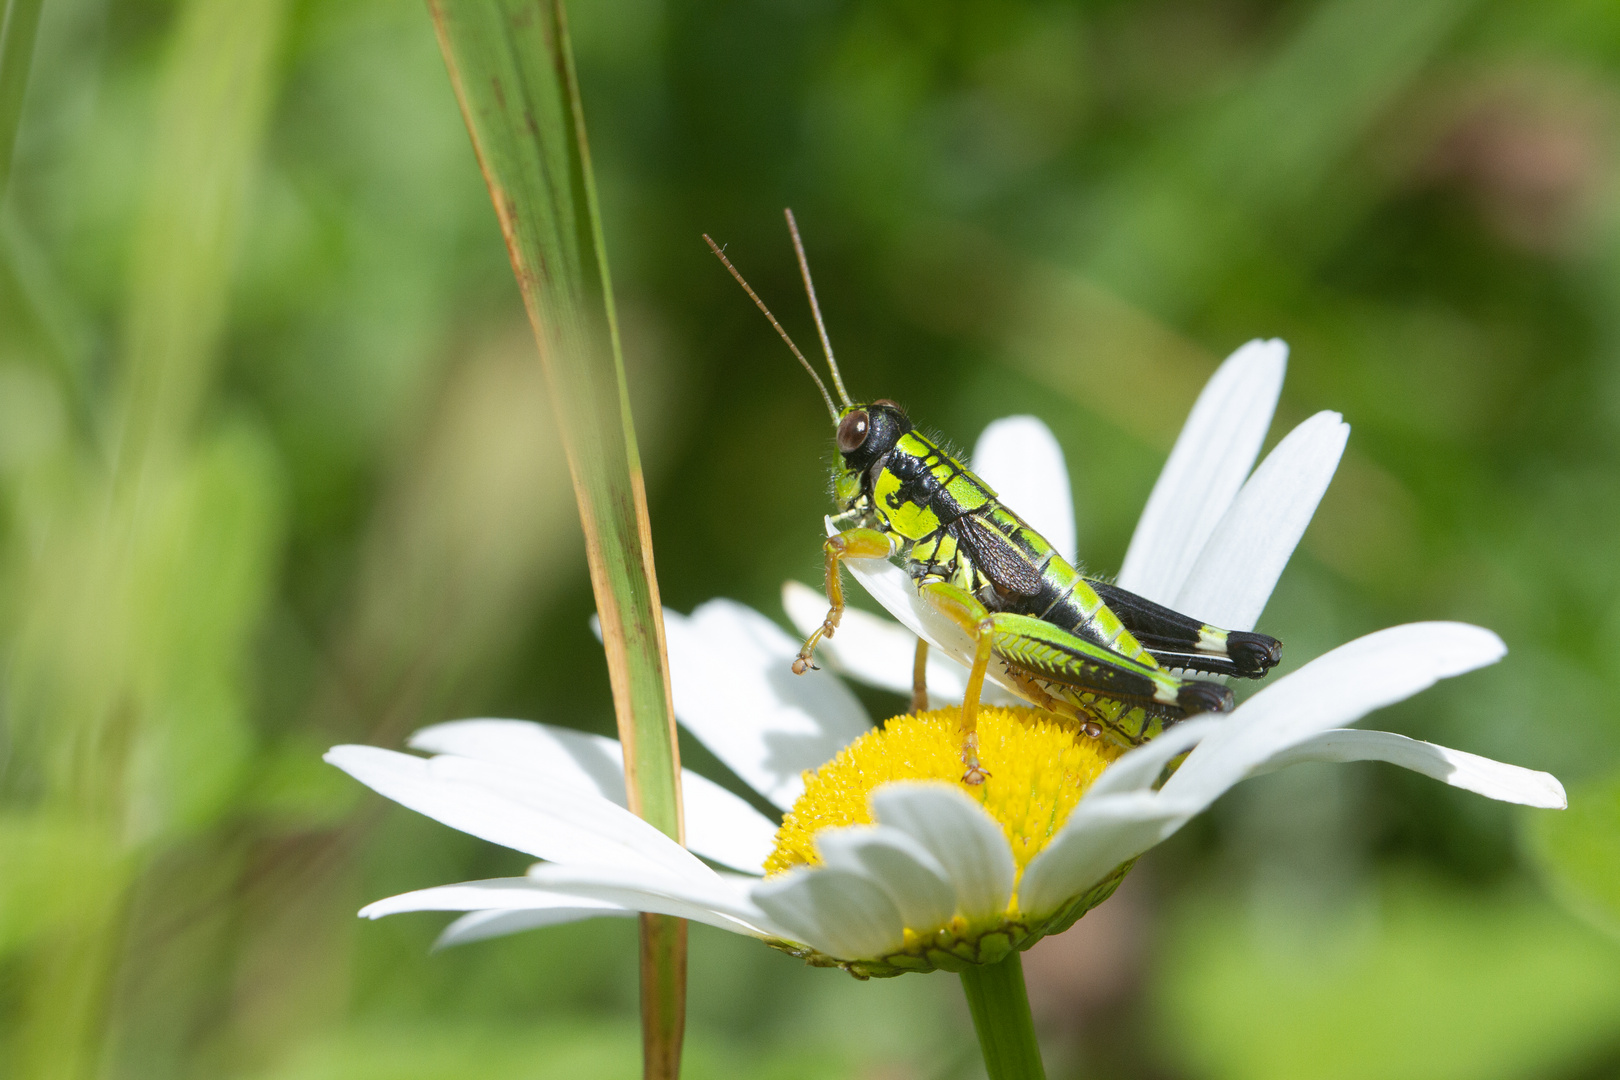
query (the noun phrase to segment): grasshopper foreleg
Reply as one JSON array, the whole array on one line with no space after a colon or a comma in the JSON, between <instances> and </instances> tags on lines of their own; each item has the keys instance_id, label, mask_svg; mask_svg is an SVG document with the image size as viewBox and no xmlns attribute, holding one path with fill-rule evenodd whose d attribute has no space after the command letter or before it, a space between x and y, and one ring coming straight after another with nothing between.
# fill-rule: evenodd
<instances>
[{"instance_id":1,"label":"grasshopper foreleg","mask_svg":"<svg viewBox=\"0 0 1620 1080\"><path fill-rule=\"evenodd\" d=\"M821 640L833 636L839 624L845 605L841 580L841 563L843 559L888 558L892 553L893 547L890 535L874 529L858 528L844 531L828 538L824 544L826 590L830 608L822 624L806 641L792 664L793 673L802 674L817 667L813 661L814 649Z\"/></svg>"}]
</instances>

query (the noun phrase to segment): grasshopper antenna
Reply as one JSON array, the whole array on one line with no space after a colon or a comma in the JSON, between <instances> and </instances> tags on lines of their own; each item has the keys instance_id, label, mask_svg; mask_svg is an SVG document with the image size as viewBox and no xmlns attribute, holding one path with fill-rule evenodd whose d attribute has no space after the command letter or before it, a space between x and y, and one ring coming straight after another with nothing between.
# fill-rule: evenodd
<instances>
[{"instance_id":1,"label":"grasshopper antenna","mask_svg":"<svg viewBox=\"0 0 1620 1080\"><path fill-rule=\"evenodd\" d=\"M809 301L834 384L844 405L851 405L851 400L842 382L840 371L836 363L821 313L796 220L790 208L785 208L784 213L791 235Z\"/></svg>"},{"instance_id":2,"label":"grasshopper antenna","mask_svg":"<svg viewBox=\"0 0 1620 1080\"><path fill-rule=\"evenodd\" d=\"M706 233L703 238L713 252L763 313L817 385L835 424L839 422L839 413L823 381L772 313L729 260L721 249Z\"/></svg>"}]
</instances>

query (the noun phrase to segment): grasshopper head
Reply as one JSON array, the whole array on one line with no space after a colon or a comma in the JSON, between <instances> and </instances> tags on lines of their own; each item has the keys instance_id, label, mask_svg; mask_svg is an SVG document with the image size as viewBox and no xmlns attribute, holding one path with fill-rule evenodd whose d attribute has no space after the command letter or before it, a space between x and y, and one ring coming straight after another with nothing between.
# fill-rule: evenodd
<instances>
[{"instance_id":1,"label":"grasshopper head","mask_svg":"<svg viewBox=\"0 0 1620 1080\"><path fill-rule=\"evenodd\" d=\"M834 497L840 512L850 510L864 497L869 497L875 477L889 453L904 434L912 429L912 424L902 408L893 401L882 399L871 403L846 405L839 413L836 440L840 458L834 469Z\"/></svg>"}]
</instances>

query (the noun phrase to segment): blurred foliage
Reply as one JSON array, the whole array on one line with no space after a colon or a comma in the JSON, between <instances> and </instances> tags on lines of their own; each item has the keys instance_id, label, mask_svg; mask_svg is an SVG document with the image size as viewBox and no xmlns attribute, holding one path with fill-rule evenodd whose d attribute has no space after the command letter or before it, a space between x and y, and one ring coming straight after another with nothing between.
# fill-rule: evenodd
<instances>
[{"instance_id":1,"label":"blurred foliage","mask_svg":"<svg viewBox=\"0 0 1620 1080\"><path fill-rule=\"evenodd\" d=\"M1403 882L1386 890L1372 919L1358 912L1329 926L1256 927L1244 913L1220 907L1181 911L1163 945L1166 958L1160 1025L1168 1052L1201 1075L1266 1080L1306 1076L1352 1080L1456 1080L1554 1075L1589 1068L1611 1038L1620 1008L1620 951L1545 903L1517 896L1466 897L1430 884Z\"/></svg>"},{"instance_id":2,"label":"blurred foliage","mask_svg":"<svg viewBox=\"0 0 1620 1080\"><path fill-rule=\"evenodd\" d=\"M1538 863L1554 893L1573 910L1610 935L1620 936L1620 779L1611 774L1582 783L1572 790L1570 811L1557 815L1538 815L1527 823L1526 837L1532 857Z\"/></svg>"},{"instance_id":3,"label":"blurred foliage","mask_svg":"<svg viewBox=\"0 0 1620 1080\"><path fill-rule=\"evenodd\" d=\"M1620 9L1602 0L1035 0L708 2L597 0L572 10L665 597L677 609L728 594L776 615L781 580L816 576L829 435L812 387L697 238L712 232L799 338L812 338L779 208L799 212L834 339L855 393L893 396L961 446L999 414L1038 413L1067 447L1088 564L1111 570L1186 408L1220 356L1251 336L1285 336L1294 348L1279 428L1327 407L1352 423L1351 452L1264 619L1294 664L1362 631L1412 618L1468 618L1504 634L1508 660L1377 718L1380 726L1556 772L1572 786L1568 815L1528 815L1377 765L1285 772L1252 783L1147 861L1125 891L1029 962L1055 1076L1597 1077L1620 1071L1617 946L1556 906L1603 925L1613 911L1620 596ZM634 1073L634 927L613 919L430 954L440 916L355 921L363 901L436 882L518 871L523 861L364 796L317 761L333 741L397 744L415 726L464 714L523 716L608 732L613 720L572 501L506 255L423 9L379 0L54 0L45 4L0 231L0 1068L16 1077L608 1076ZM719 933L693 932L689 1075L928 1077L972 1074L960 994L949 979L858 984ZM697 746L684 745L686 763L733 783Z\"/></svg>"}]
</instances>

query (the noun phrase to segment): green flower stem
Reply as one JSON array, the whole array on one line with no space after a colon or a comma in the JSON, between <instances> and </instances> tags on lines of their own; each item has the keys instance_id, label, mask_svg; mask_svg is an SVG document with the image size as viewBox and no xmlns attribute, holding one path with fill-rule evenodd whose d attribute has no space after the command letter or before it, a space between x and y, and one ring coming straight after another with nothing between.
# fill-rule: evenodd
<instances>
[{"instance_id":1,"label":"green flower stem","mask_svg":"<svg viewBox=\"0 0 1620 1080\"><path fill-rule=\"evenodd\" d=\"M989 1080L1046 1080L1036 1038L1023 975L1020 953L1014 952L996 964L968 966L960 975L980 1044Z\"/></svg>"}]
</instances>

